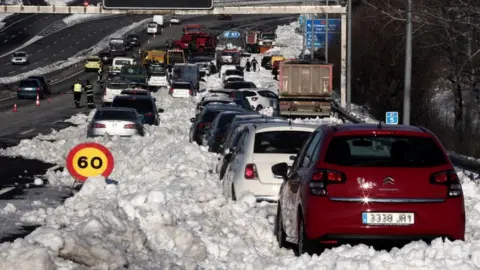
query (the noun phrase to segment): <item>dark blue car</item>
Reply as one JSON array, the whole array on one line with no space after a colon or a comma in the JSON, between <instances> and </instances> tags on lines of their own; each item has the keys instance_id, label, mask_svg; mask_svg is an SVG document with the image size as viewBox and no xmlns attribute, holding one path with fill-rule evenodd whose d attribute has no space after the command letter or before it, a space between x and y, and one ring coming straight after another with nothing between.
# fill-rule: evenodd
<instances>
[{"instance_id":1,"label":"dark blue car","mask_svg":"<svg viewBox=\"0 0 480 270\"><path fill-rule=\"evenodd\" d=\"M119 107L132 108L136 110L139 114L144 124L155 125L159 125L160 121L159 113L161 113L165 110L161 109L157 109L154 99L150 96L126 95L128 96L116 96L113 101L112 107Z\"/></svg>"}]
</instances>

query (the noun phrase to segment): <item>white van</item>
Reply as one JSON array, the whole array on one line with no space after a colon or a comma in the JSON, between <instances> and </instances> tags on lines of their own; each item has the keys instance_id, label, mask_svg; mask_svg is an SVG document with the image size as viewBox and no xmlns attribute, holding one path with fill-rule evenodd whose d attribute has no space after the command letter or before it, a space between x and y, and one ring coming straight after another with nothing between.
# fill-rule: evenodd
<instances>
[{"instance_id":1,"label":"white van","mask_svg":"<svg viewBox=\"0 0 480 270\"><path fill-rule=\"evenodd\" d=\"M109 74L112 75L118 75L120 72L122 67L126 65L135 65L136 63L134 59L135 58L127 57L115 57L112 62L112 64L110 67Z\"/></svg>"},{"instance_id":2,"label":"white van","mask_svg":"<svg viewBox=\"0 0 480 270\"><path fill-rule=\"evenodd\" d=\"M154 15L153 18L153 22L157 24L158 32L158 34L162 34L163 33L164 23L164 17L161 15Z\"/></svg>"},{"instance_id":3,"label":"white van","mask_svg":"<svg viewBox=\"0 0 480 270\"><path fill-rule=\"evenodd\" d=\"M128 81L116 79L117 80L109 80L105 82L105 86L104 93L102 100L104 105L108 105L112 103L115 97L121 94L123 90L131 88L128 82Z\"/></svg>"}]
</instances>

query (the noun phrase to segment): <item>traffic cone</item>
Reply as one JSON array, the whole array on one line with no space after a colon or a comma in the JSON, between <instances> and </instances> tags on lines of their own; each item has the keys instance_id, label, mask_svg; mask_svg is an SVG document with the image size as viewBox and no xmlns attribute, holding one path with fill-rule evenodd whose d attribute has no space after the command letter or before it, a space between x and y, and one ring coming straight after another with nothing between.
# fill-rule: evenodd
<instances>
[{"instance_id":1,"label":"traffic cone","mask_svg":"<svg viewBox=\"0 0 480 270\"><path fill-rule=\"evenodd\" d=\"M18 111L17 106L17 104L14 104L13 108L13 112L17 112Z\"/></svg>"},{"instance_id":2,"label":"traffic cone","mask_svg":"<svg viewBox=\"0 0 480 270\"><path fill-rule=\"evenodd\" d=\"M35 104L36 106L40 106L40 103L39 96L37 93L36 103Z\"/></svg>"},{"instance_id":3,"label":"traffic cone","mask_svg":"<svg viewBox=\"0 0 480 270\"><path fill-rule=\"evenodd\" d=\"M156 33L153 33L153 38L157 37L156 36Z\"/></svg>"}]
</instances>

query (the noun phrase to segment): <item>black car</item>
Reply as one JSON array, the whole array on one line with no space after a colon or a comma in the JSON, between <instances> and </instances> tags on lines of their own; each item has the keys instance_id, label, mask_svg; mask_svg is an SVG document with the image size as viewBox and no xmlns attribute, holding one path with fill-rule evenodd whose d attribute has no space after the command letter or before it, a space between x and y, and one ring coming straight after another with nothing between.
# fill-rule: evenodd
<instances>
[{"instance_id":1,"label":"black car","mask_svg":"<svg viewBox=\"0 0 480 270\"><path fill-rule=\"evenodd\" d=\"M217 105L213 105L205 107L200 114L196 117L190 119L192 124L189 133L189 142L195 142L200 145L206 144L205 137L206 132L210 129L210 126L216 115L223 111L236 111L245 112L245 110L235 104L230 105L226 104L221 104Z\"/></svg>"},{"instance_id":2,"label":"black car","mask_svg":"<svg viewBox=\"0 0 480 270\"><path fill-rule=\"evenodd\" d=\"M239 111L223 111L217 115L213 121L209 130L206 134L206 138L209 147L208 152L217 152L219 146L222 141L229 126L233 119L236 115L245 114L245 112Z\"/></svg>"},{"instance_id":3,"label":"black car","mask_svg":"<svg viewBox=\"0 0 480 270\"><path fill-rule=\"evenodd\" d=\"M101 60L103 64L111 64L113 60L113 59L109 51L104 51L99 53L99 57Z\"/></svg>"},{"instance_id":4,"label":"black car","mask_svg":"<svg viewBox=\"0 0 480 270\"><path fill-rule=\"evenodd\" d=\"M232 15L226 14L221 14L218 16L218 20L232 20Z\"/></svg>"},{"instance_id":5,"label":"black car","mask_svg":"<svg viewBox=\"0 0 480 270\"><path fill-rule=\"evenodd\" d=\"M264 56L261 60L261 67L265 68L266 69L270 69L272 68L271 64L271 60L272 56Z\"/></svg>"},{"instance_id":6,"label":"black car","mask_svg":"<svg viewBox=\"0 0 480 270\"><path fill-rule=\"evenodd\" d=\"M136 47L140 46L140 39L138 35L134 34L131 34L127 35L126 39L129 44L134 47Z\"/></svg>"},{"instance_id":7,"label":"black car","mask_svg":"<svg viewBox=\"0 0 480 270\"><path fill-rule=\"evenodd\" d=\"M160 121L159 113L163 113L164 109L157 109L154 99L150 96L116 96L113 101L112 107L120 107L133 108L138 112L141 117L144 124L155 125L159 125Z\"/></svg>"},{"instance_id":8,"label":"black car","mask_svg":"<svg viewBox=\"0 0 480 270\"><path fill-rule=\"evenodd\" d=\"M234 89L236 90L244 88L257 88L257 87L253 82L245 81L235 81L231 82L228 82L224 84L223 88L230 89Z\"/></svg>"}]
</instances>

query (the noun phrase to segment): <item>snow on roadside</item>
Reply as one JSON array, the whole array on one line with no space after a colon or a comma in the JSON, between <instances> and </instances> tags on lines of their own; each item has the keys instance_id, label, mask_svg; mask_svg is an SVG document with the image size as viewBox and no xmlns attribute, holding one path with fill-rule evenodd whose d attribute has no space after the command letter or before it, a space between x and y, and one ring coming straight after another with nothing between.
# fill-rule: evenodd
<instances>
[{"instance_id":1,"label":"snow on roadside","mask_svg":"<svg viewBox=\"0 0 480 270\"><path fill-rule=\"evenodd\" d=\"M75 55L71 57L66 60L58 61L49 65L18 75L10 77L0 77L0 84L6 84L18 81L33 75L43 74L47 74L50 72L62 69L80 62L86 59L89 55L93 55L98 53L104 49L108 44L110 38L113 37L123 36L125 34L129 32L144 26L144 24L152 19L145 19L128 26L127 26L104 38L98 44L91 48L89 48L79 52Z\"/></svg>"},{"instance_id":2,"label":"snow on roadside","mask_svg":"<svg viewBox=\"0 0 480 270\"><path fill-rule=\"evenodd\" d=\"M100 18L105 18L110 16L114 16L116 15L104 14L73 14L63 19L63 22L69 26L70 26L84 22L90 20Z\"/></svg>"},{"instance_id":3,"label":"snow on roadside","mask_svg":"<svg viewBox=\"0 0 480 270\"><path fill-rule=\"evenodd\" d=\"M0 30L4 27L5 23L2 21L4 20L10 16L14 14L12 13L0 13Z\"/></svg>"}]
</instances>

